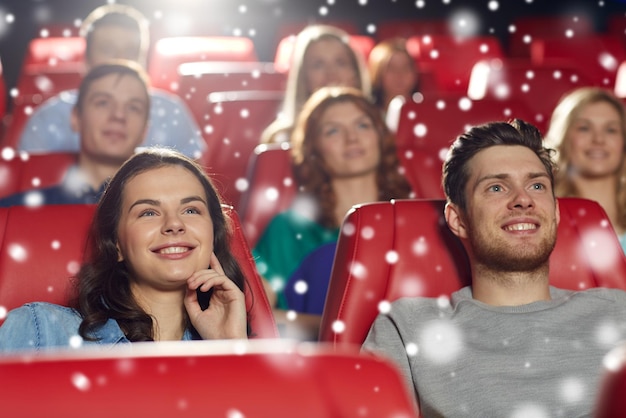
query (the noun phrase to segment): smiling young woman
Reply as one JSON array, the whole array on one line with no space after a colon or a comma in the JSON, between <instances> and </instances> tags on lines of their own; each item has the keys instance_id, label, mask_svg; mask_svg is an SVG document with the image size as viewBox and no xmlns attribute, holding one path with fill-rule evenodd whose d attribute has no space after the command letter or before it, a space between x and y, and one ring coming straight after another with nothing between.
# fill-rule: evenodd
<instances>
[{"instance_id":1,"label":"smiling young woman","mask_svg":"<svg viewBox=\"0 0 626 418\"><path fill-rule=\"evenodd\" d=\"M163 149L154 149L141 152L130 158L111 180L97 207L89 236L89 251L76 279L77 296L72 308L40 302L27 304L10 312L0 331L0 351L67 347L71 344L116 344L145 341L247 338L247 329L243 274L229 250L229 228L221 207L221 200L209 179L194 161L177 152Z\"/></svg>"}]
</instances>

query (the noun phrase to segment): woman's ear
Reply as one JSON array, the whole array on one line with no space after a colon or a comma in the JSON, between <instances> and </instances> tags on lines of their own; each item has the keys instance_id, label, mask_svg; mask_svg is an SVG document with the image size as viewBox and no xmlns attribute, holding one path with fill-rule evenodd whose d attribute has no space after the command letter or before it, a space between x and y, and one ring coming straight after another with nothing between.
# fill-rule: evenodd
<instances>
[{"instance_id":1,"label":"woman's ear","mask_svg":"<svg viewBox=\"0 0 626 418\"><path fill-rule=\"evenodd\" d=\"M117 261L119 262L123 262L124 260L124 258L122 254L121 250L118 243L117 245L116 243L117 252L118 256Z\"/></svg>"},{"instance_id":2,"label":"woman's ear","mask_svg":"<svg viewBox=\"0 0 626 418\"><path fill-rule=\"evenodd\" d=\"M452 203L447 203L445 206L444 213L447 224L449 228L455 235L461 239L464 239L468 237L467 230L464 213L458 206Z\"/></svg>"}]
</instances>

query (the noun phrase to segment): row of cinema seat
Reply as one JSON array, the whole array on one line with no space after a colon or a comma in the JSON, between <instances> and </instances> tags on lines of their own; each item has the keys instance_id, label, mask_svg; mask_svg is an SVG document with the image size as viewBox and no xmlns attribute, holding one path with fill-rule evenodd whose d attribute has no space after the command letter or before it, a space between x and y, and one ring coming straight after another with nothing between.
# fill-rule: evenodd
<instances>
[{"instance_id":1,"label":"row of cinema seat","mask_svg":"<svg viewBox=\"0 0 626 418\"><path fill-rule=\"evenodd\" d=\"M387 362L357 352L373 320L385 303L406 296L445 296L470 282L470 270L461 246L442 220L443 200L404 200L358 205L345 218L339 240L323 317L319 344L290 345L284 341L262 341L277 337L274 320L251 262L246 240L237 226L232 245L248 279L248 304L255 340L248 343L235 342L167 343L157 347L139 346L101 353L86 351L0 359L0 398L4 411L27 417L56 411L65 416L82 416L88 406L94 417L111 412L101 407L111 404L142 415L155 410L156 416L195 415L200 411L213 415L263 417L273 410L272 416L417 416L397 370ZM0 210L0 305L3 312L32 299L67 304L67 290L84 252L84 236L94 206L72 205L35 208L16 207ZM596 202L574 198L563 198L559 200L561 216L556 245L551 261L550 280L553 285L576 290L599 286L626 289L626 261L605 213ZM608 395L624 383L613 372L605 385ZM28 401L20 381L38 394L37 402ZM605 405L623 398L606 396ZM238 227L236 212L226 211Z\"/></svg>"},{"instance_id":2,"label":"row of cinema seat","mask_svg":"<svg viewBox=\"0 0 626 418\"><path fill-rule=\"evenodd\" d=\"M321 341L360 344L378 311L379 301L392 301L403 296L418 296L435 297L447 295L470 282L470 270L460 243L447 228L443 219L443 199L411 199L357 205L347 214L342 226L320 336ZM85 240L94 205L48 205L35 208L17 206L0 209L0 305L7 311L30 301L45 301L68 304L69 277L76 273L83 257ZM557 244L551 259L550 280L553 285L574 290L599 286L626 289L626 260L606 214L596 202L575 198L560 198L561 221L557 233ZM232 249L248 280L247 302L253 331L258 338L277 337L276 328L236 212L226 205L224 210L234 224ZM339 332L333 325L338 320L347 326ZM391 251L396 257L388 257Z\"/></svg>"}]
</instances>

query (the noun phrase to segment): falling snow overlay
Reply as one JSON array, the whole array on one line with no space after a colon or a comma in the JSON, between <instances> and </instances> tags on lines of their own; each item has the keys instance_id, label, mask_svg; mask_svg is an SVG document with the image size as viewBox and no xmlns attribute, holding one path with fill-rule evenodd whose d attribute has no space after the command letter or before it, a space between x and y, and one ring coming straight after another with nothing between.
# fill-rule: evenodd
<instances>
[{"instance_id":1,"label":"falling snow overlay","mask_svg":"<svg viewBox=\"0 0 626 418\"><path fill-rule=\"evenodd\" d=\"M626 0L317 0L302 2L283 0L218 1L126 0L4 0L0 6L0 56L5 104L0 106L5 134L13 120L25 119L61 87L66 55L47 58L45 64L55 71L31 77L28 86L18 83L31 38L69 38L76 35L83 18L97 5L118 2L136 7L149 17L153 41L162 37L200 35L245 37L252 40L259 62L272 63L279 37L296 30L301 23L317 21L350 25L356 33L376 38L391 27L402 28L405 22L433 22L432 30L415 38L423 55L422 93L397 121L406 143L399 146L407 178L417 164L417 178L439 178L450 140L487 113L490 119L522 118L533 122L545 133L552 108L564 91L592 83L611 88L625 56L612 47L595 48L584 42L588 28L605 33L610 29L609 16L626 16ZM592 336L563 338L542 328L542 321L521 325L522 331L512 332L501 324L484 323L484 332L473 335L455 321L456 310L471 310L479 323L482 312L468 301L458 304L446 294L434 299L428 309L429 319L413 332L408 331L398 351L404 361L419 364L421 374L432 377L433 385L418 384L425 399L468 388L468 399L454 399L454 413L475 417L476 398L509 401L506 418L565 417L593 396L596 377L588 370L545 377L542 373L553 369L544 357L557 350L582 357L582 350L591 347L600 354L626 338L626 324L614 318L576 318L577 325L590 324ZM281 98L276 97L248 105L231 96L220 102L209 102L208 93L260 88L268 80L283 88L286 76L252 65L241 77L221 71L217 82L192 74L193 81L169 79L162 84L187 106L197 125L184 143L215 175L216 184L235 208L247 192L256 191L254 179L247 176L247 157L252 153L263 123L274 119ZM128 388L129 392L157 381L170 391L152 397L168 402L169 413L186 416L199 411L201 402L188 391L179 391L177 370L189 367L197 376L214 377L198 373L192 357L178 363L160 361L142 369L142 362L121 361L104 372L79 365L65 370L55 383L85 398L111 387L119 379L147 375L153 380ZM434 256L433 244L426 235L418 236L406 244L409 250L387 249L377 254L376 262L390 269L403 270L406 279L393 292L417 297L430 291L432 277L442 278L449 274L448 267ZM48 235L35 248L16 238L3 242L1 259L19 266L41 262L43 248L58 262L64 277L76 275L82 260L64 255L74 238ZM359 394L354 416L373 416L377 397L387 396L386 381L366 376L368 363L333 370L336 376L356 376L355 381L368 384L367 395ZM533 31L518 18L563 14L572 18L558 30L558 43L539 46L542 34ZM9 169L20 160L26 165L28 156L0 143L0 193L11 194L18 178ZM614 262L614 253L601 249L613 244L599 231L584 237L585 250L598 255L588 262L599 271ZM267 207L280 204L295 186L293 178L281 174L279 180L260 191ZM340 235L376 244L385 233L372 222L364 225L346 224ZM391 321L401 308L387 295L381 298L365 293L374 311ZM573 43L585 66L551 62L539 51L563 51ZM465 43L455 54L449 55L434 30L442 27L458 39L481 38L474 44ZM345 268L356 282L368 284L377 278L367 264L356 259ZM230 418L254 418L254 410L234 401L214 416ZM41 297L59 295L58 282L40 284L31 277L23 277ZM167 127L183 124L179 109L154 108ZM58 338L72 350L83 350L91 344L72 332ZM39 189L49 184L45 174L19 179L22 187ZM319 209L304 199L294 205L296 212L312 220ZM574 275L587 269L578 256L559 267ZM37 190L25 196L25 204L34 211L46 202ZM543 60L540 67L530 68L527 62L507 59L514 50L518 59L533 52L535 60ZM335 319L329 323L335 334L351 334L350 323ZM456 93L453 98L439 98L426 89L431 85L445 87ZM306 374L306 359L300 359L280 375ZM517 399L497 396L508 380L515 380ZM411 257L430 261L428 271L404 267ZM3 301L0 284L0 324L14 307ZM47 123L36 132L62 135L56 123ZM417 197L443 197L438 184ZM313 411L324 402L309 404L293 397L302 407L299 412ZM517 353L516 361L509 361L496 355L501 349ZM207 152L203 154L194 146L194 137L207 140ZM274 289L282 289L286 277L268 277ZM307 283L299 280L294 291L303 295L311 291ZM327 392L342 393L351 385L335 388L329 378ZM488 346L485 335L497 331L497 343ZM80 190L81 181L67 181L72 191ZM268 361L280 366L288 355ZM265 377L259 386L271 388L270 378ZM442 68L459 70L444 78ZM463 361L478 351L475 364ZM243 357L247 348L241 345L235 351ZM156 136L156 143L165 143L168 137ZM590 282L580 281L579 289L587 289ZM626 37L625 26L621 26L621 42ZM455 55L464 57L460 62L451 61ZM279 396L292 389L285 385ZM258 264L261 274L268 265ZM430 412L425 401L425 417ZM212 391L224 390L210 385ZM304 239L294 235L294 242Z\"/></svg>"}]
</instances>

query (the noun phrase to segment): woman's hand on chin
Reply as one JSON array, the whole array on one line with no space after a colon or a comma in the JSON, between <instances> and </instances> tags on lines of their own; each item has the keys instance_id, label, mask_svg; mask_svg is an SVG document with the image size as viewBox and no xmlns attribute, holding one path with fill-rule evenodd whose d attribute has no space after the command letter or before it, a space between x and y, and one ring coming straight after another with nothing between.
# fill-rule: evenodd
<instances>
[{"instance_id":1,"label":"woman's hand on chin","mask_svg":"<svg viewBox=\"0 0 626 418\"><path fill-rule=\"evenodd\" d=\"M196 272L187 280L188 286L185 298L184 304L192 324L203 339L247 339L247 320L244 294L233 281L226 276L222 267L214 253L211 256L210 268ZM207 309L203 311L199 305L196 290L204 292L214 289Z\"/></svg>"}]
</instances>

